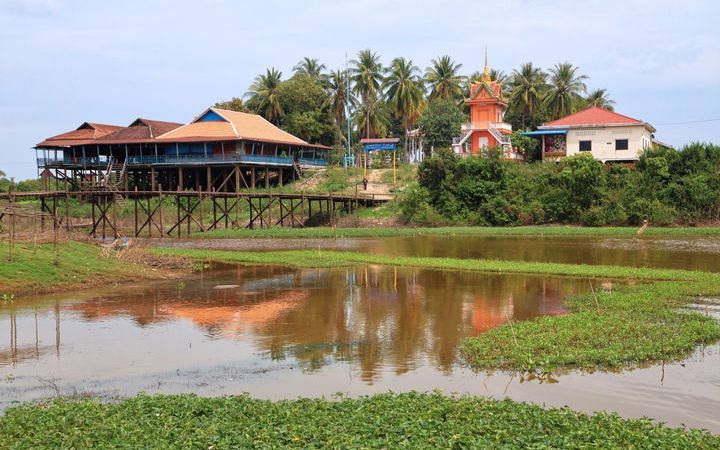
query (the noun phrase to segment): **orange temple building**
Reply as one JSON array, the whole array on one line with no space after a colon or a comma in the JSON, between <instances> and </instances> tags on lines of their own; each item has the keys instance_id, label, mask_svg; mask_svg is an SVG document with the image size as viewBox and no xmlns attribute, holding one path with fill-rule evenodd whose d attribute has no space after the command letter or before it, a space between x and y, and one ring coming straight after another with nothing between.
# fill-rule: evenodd
<instances>
[{"instance_id":1,"label":"orange temple building","mask_svg":"<svg viewBox=\"0 0 720 450\"><path fill-rule=\"evenodd\" d=\"M487 52L486 50L484 72L480 81L471 85L469 98L465 100L470 110L470 122L461 125L461 136L453 139L452 149L456 154L475 154L482 153L483 149L498 146L502 147L506 159L522 159L522 156L513 152L509 137L512 132L512 125L503 122L503 115L508 103L504 99L501 83L491 79L487 62Z\"/></svg>"}]
</instances>

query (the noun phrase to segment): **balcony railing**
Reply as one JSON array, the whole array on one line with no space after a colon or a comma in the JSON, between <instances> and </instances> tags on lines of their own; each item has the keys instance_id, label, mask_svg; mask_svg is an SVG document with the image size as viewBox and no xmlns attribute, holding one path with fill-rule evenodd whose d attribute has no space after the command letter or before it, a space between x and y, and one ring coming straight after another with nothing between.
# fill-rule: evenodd
<instances>
[{"instance_id":1,"label":"balcony railing","mask_svg":"<svg viewBox=\"0 0 720 450\"><path fill-rule=\"evenodd\" d=\"M107 165L113 158L104 154L99 157L57 157L37 158L37 163L38 167L56 166L60 165L73 166Z\"/></svg>"},{"instance_id":2,"label":"balcony railing","mask_svg":"<svg viewBox=\"0 0 720 450\"><path fill-rule=\"evenodd\" d=\"M492 124L496 129L501 131L511 133L512 131L512 127L510 124L502 122L494 122L483 121L479 122L466 123L461 125L461 131L484 130L490 129Z\"/></svg>"},{"instance_id":3,"label":"balcony railing","mask_svg":"<svg viewBox=\"0 0 720 450\"><path fill-rule=\"evenodd\" d=\"M224 162L271 164L292 166L294 160L293 157L281 156L236 154L219 155L214 154L206 155L191 154L187 155L130 156L127 160L127 165L176 164L196 164ZM99 157L85 158L77 157L37 158L37 167L58 166L80 166L107 165L113 158L104 154ZM298 163L302 166L327 166L328 160L319 158L299 158Z\"/></svg>"}]
</instances>

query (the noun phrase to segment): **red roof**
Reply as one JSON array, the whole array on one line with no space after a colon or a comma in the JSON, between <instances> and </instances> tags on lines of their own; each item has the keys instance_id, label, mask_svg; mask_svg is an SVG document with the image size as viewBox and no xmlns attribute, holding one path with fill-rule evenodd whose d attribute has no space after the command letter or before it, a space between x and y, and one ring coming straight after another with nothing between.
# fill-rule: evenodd
<instances>
[{"instance_id":1,"label":"red roof","mask_svg":"<svg viewBox=\"0 0 720 450\"><path fill-rule=\"evenodd\" d=\"M51 137L38 144L37 147L60 147L86 144L94 141L94 140L123 128L119 126L85 122L75 130Z\"/></svg>"},{"instance_id":2,"label":"red roof","mask_svg":"<svg viewBox=\"0 0 720 450\"><path fill-rule=\"evenodd\" d=\"M593 106L586 109L545 124L538 128L553 127L561 127L587 125L633 124L640 124L644 123L643 121L619 114L596 106Z\"/></svg>"},{"instance_id":3,"label":"red roof","mask_svg":"<svg viewBox=\"0 0 720 450\"><path fill-rule=\"evenodd\" d=\"M163 134L182 126L180 123L168 122L138 118L129 126L104 136L97 140L97 144L114 144L129 143L150 142L155 138Z\"/></svg>"}]
</instances>

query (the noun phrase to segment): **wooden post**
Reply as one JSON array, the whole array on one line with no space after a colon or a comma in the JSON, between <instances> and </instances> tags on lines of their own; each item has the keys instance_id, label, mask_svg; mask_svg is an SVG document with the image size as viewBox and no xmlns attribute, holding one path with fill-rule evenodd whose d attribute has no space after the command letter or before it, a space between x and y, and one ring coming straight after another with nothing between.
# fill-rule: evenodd
<instances>
[{"instance_id":1,"label":"wooden post","mask_svg":"<svg viewBox=\"0 0 720 450\"><path fill-rule=\"evenodd\" d=\"M211 189L212 181L212 173L211 166L208 165L206 168L206 175L207 179L206 190L208 192L210 192L212 188Z\"/></svg>"},{"instance_id":2,"label":"wooden post","mask_svg":"<svg viewBox=\"0 0 720 450\"><path fill-rule=\"evenodd\" d=\"M65 220L66 230L70 231L70 224L69 203L69 193L67 188L66 186L65 195Z\"/></svg>"},{"instance_id":3,"label":"wooden post","mask_svg":"<svg viewBox=\"0 0 720 450\"><path fill-rule=\"evenodd\" d=\"M13 263L13 254L15 242L15 213L14 208L11 208L10 217L10 234L9 257L9 262ZM9 198L9 202L12 206L14 203L14 199L12 195L12 189L11 186L8 190Z\"/></svg>"},{"instance_id":4,"label":"wooden post","mask_svg":"<svg viewBox=\"0 0 720 450\"><path fill-rule=\"evenodd\" d=\"M155 191L156 185L156 177L155 168L153 167L152 166L150 170L151 186L151 191Z\"/></svg>"},{"instance_id":5,"label":"wooden post","mask_svg":"<svg viewBox=\"0 0 720 450\"><path fill-rule=\"evenodd\" d=\"M179 167L178 170L178 185L177 189L178 191L182 191L183 189L183 171L182 167Z\"/></svg>"},{"instance_id":6,"label":"wooden post","mask_svg":"<svg viewBox=\"0 0 720 450\"><path fill-rule=\"evenodd\" d=\"M256 185L256 171L255 167L252 167L251 170L251 189L255 189Z\"/></svg>"},{"instance_id":7,"label":"wooden post","mask_svg":"<svg viewBox=\"0 0 720 450\"><path fill-rule=\"evenodd\" d=\"M116 209L117 205L117 199L114 195L113 197L112 204L112 218L113 222L112 226L113 228L114 238L118 238L120 235L118 231L117 224L117 213Z\"/></svg>"},{"instance_id":8,"label":"wooden post","mask_svg":"<svg viewBox=\"0 0 720 450\"><path fill-rule=\"evenodd\" d=\"M265 171L265 188L266 190L269 189L269 170L266 166Z\"/></svg>"},{"instance_id":9,"label":"wooden post","mask_svg":"<svg viewBox=\"0 0 720 450\"><path fill-rule=\"evenodd\" d=\"M176 224L178 232L178 237L180 237L181 230L180 219L180 212L181 204L180 206L181 198L178 190L178 193L176 193L176 198L177 214L176 219L177 217Z\"/></svg>"},{"instance_id":10,"label":"wooden post","mask_svg":"<svg viewBox=\"0 0 720 450\"><path fill-rule=\"evenodd\" d=\"M235 191L237 194L240 190L240 171L239 166L235 166Z\"/></svg>"},{"instance_id":11,"label":"wooden post","mask_svg":"<svg viewBox=\"0 0 720 450\"><path fill-rule=\"evenodd\" d=\"M396 151L393 151L393 185L395 186L397 185L396 172Z\"/></svg>"},{"instance_id":12,"label":"wooden post","mask_svg":"<svg viewBox=\"0 0 720 450\"><path fill-rule=\"evenodd\" d=\"M164 235L163 210L163 202L162 185L158 185L159 197L159 203L158 207L159 219L159 225L160 237L161 239Z\"/></svg>"},{"instance_id":13,"label":"wooden post","mask_svg":"<svg viewBox=\"0 0 720 450\"><path fill-rule=\"evenodd\" d=\"M283 170L284 169L280 168L278 170L278 179L279 187L282 187L283 185Z\"/></svg>"},{"instance_id":14,"label":"wooden post","mask_svg":"<svg viewBox=\"0 0 720 450\"><path fill-rule=\"evenodd\" d=\"M328 202L329 218L329 224L331 227L333 223L334 205L333 194L330 190Z\"/></svg>"},{"instance_id":15,"label":"wooden post","mask_svg":"<svg viewBox=\"0 0 720 450\"><path fill-rule=\"evenodd\" d=\"M198 191L199 205L199 213L200 231L206 231L204 230L203 219L203 205L202 188Z\"/></svg>"},{"instance_id":16,"label":"wooden post","mask_svg":"<svg viewBox=\"0 0 720 450\"><path fill-rule=\"evenodd\" d=\"M96 223L95 218L95 203L94 193L91 193L91 203L92 207L91 212L92 210L91 216L93 224L93 229L92 233L93 237L96 237L95 226Z\"/></svg>"},{"instance_id":17,"label":"wooden post","mask_svg":"<svg viewBox=\"0 0 720 450\"><path fill-rule=\"evenodd\" d=\"M135 229L134 236L138 238L138 200L137 193L138 189L135 185L134 192L135 190L134 203L134 231ZM150 228L150 226L147 227Z\"/></svg>"}]
</instances>

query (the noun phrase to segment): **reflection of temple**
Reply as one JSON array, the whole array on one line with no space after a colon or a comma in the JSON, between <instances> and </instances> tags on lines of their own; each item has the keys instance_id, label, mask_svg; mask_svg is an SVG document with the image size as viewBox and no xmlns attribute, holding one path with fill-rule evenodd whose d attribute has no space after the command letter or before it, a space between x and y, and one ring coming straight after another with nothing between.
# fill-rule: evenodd
<instances>
[{"instance_id":1,"label":"reflection of temple","mask_svg":"<svg viewBox=\"0 0 720 450\"><path fill-rule=\"evenodd\" d=\"M440 370L450 372L456 363L459 344L463 338L502 324L509 318L523 320L546 314L563 314L562 295L573 294L588 288L584 282L554 278L413 269L369 265L361 268L326 270L296 270L274 267L236 267L206 272L201 278L153 284L148 287L116 288L104 295L87 300L56 302L54 306L57 333L55 350L60 355L60 318L67 321L88 322L104 320L111 326L113 317L147 330L142 341L153 346L153 333L167 333L168 328L153 325L175 322L182 323L185 327L173 327L173 339L183 339L188 327L202 331L206 341L242 339L251 344L254 353L273 360L292 358L309 369L316 369L341 360L367 383L377 379L387 370L402 373L428 363ZM25 307L19 333L14 310L0 307L0 324L10 318L11 345L7 352L0 343L0 364L16 363L51 352L52 347L18 345L18 333L28 341L33 310ZM71 335L67 351L78 345ZM47 306L39 305L40 314L47 316Z\"/></svg>"}]
</instances>

